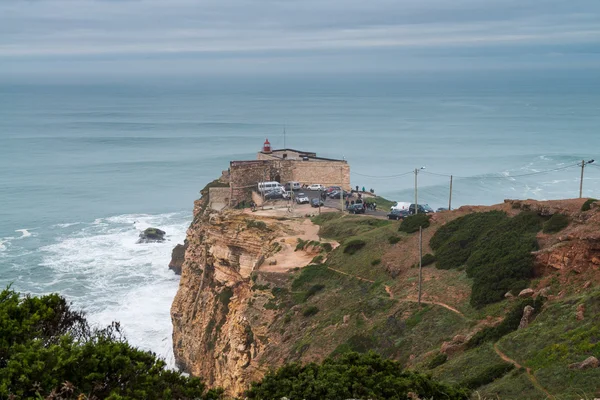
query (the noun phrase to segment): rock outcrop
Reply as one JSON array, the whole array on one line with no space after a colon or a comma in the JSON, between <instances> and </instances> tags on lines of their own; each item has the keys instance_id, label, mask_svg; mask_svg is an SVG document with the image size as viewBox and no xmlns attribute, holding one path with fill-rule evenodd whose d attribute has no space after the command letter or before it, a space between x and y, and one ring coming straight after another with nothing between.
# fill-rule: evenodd
<instances>
[{"instance_id":1,"label":"rock outcrop","mask_svg":"<svg viewBox=\"0 0 600 400\"><path fill-rule=\"evenodd\" d=\"M534 314L535 310L534 308L528 305L524 307L523 313L518 329L522 329L527 328L533 319Z\"/></svg>"},{"instance_id":2,"label":"rock outcrop","mask_svg":"<svg viewBox=\"0 0 600 400\"><path fill-rule=\"evenodd\" d=\"M597 368L600 366L600 362L596 357L592 356L591 356L586 359L580 362L570 364L569 367L570 369L581 370L589 369L593 368Z\"/></svg>"},{"instance_id":3,"label":"rock outcrop","mask_svg":"<svg viewBox=\"0 0 600 400\"><path fill-rule=\"evenodd\" d=\"M166 232L161 230L157 228L148 228L140 233L138 243L143 243L162 242L166 239L164 237Z\"/></svg>"},{"instance_id":4,"label":"rock outcrop","mask_svg":"<svg viewBox=\"0 0 600 400\"><path fill-rule=\"evenodd\" d=\"M182 266L185 259L185 253L188 247L188 243L186 239L183 245L181 244L176 245L172 252L171 260L168 267L172 270L178 275L181 275Z\"/></svg>"}]
</instances>

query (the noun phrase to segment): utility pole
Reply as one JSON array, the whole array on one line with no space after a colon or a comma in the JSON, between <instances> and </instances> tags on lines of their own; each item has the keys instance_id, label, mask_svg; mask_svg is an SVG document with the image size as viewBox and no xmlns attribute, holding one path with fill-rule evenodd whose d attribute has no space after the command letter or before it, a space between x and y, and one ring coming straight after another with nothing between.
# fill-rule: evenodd
<instances>
[{"instance_id":1,"label":"utility pole","mask_svg":"<svg viewBox=\"0 0 600 400\"><path fill-rule=\"evenodd\" d=\"M418 305L421 306L422 288L422 228L420 225L419 230L419 273L418 294Z\"/></svg>"},{"instance_id":2,"label":"utility pole","mask_svg":"<svg viewBox=\"0 0 600 400\"><path fill-rule=\"evenodd\" d=\"M590 164L594 162L595 160L593 159L586 162L585 160L582 160L581 167L580 187L579 192L579 198L582 198L583 183L584 173L584 169L586 164Z\"/></svg>"},{"instance_id":3,"label":"utility pole","mask_svg":"<svg viewBox=\"0 0 600 400\"><path fill-rule=\"evenodd\" d=\"M585 160L582 160L581 167L580 187L579 190L579 198L582 198L582 196L583 182L584 174Z\"/></svg>"},{"instance_id":4,"label":"utility pole","mask_svg":"<svg viewBox=\"0 0 600 400\"><path fill-rule=\"evenodd\" d=\"M418 214L418 184L417 180L418 170L419 169L415 168L415 187L414 191L415 195L415 215Z\"/></svg>"},{"instance_id":5,"label":"utility pole","mask_svg":"<svg viewBox=\"0 0 600 400\"><path fill-rule=\"evenodd\" d=\"M452 198L452 193L453 177L454 176L450 175L450 182L449 199L449 205L448 209L450 212L451 208Z\"/></svg>"},{"instance_id":6,"label":"utility pole","mask_svg":"<svg viewBox=\"0 0 600 400\"><path fill-rule=\"evenodd\" d=\"M341 190L340 191L340 199L341 211L343 214L344 210L344 196L343 177L343 167L340 167L340 179L341 177L340 186Z\"/></svg>"}]
</instances>

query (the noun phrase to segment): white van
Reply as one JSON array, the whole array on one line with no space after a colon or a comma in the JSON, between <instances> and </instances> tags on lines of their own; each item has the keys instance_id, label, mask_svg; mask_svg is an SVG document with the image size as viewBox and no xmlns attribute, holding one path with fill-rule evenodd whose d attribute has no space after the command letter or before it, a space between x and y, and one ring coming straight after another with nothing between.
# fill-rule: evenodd
<instances>
[{"instance_id":1,"label":"white van","mask_svg":"<svg viewBox=\"0 0 600 400\"><path fill-rule=\"evenodd\" d=\"M391 210L409 210L411 203L409 202L396 202L391 208Z\"/></svg>"},{"instance_id":2,"label":"white van","mask_svg":"<svg viewBox=\"0 0 600 400\"><path fill-rule=\"evenodd\" d=\"M271 182L259 182L258 185L258 192L263 193L271 191L278 191L285 192L285 190L283 186L278 182L274 181L269 181Z\"/></svg>"},{"instance_id":3,"label":"white van","mask_svg":"<svg viewBox=\"0 0 600 400\"><path fill-rule=\"evenodd\" d=\"M291 181L285 184L285 189L289 191L300 190L302 187L302 185L298 182Z\"/></svg>"}]
</instances>

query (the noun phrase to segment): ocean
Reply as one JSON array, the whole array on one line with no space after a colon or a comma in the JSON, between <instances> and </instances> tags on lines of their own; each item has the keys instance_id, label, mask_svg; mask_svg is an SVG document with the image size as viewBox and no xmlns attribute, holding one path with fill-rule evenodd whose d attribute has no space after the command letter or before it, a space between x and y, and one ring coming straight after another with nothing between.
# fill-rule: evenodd
<instances>
[{"instance_id":1,"label":"ocean","mask_svg":"<svg viewBox=\"0 0 600 400\"><path fill-rule=\"evenodd\" d=\"M507 72L353 76L256 77L103 79L74 82L0 82L0 284L31 294L58 292L86 311L89 319L100 327L119 320L130 342L141 348L154 351L173 365L169 308L178 286L178 277L167 269L172 247L183 241L198 191L228 167L229 160L253 159L267 137L275 149L285 145L290 148L314 151L321 156L346 159L350 162L352 183L394 200L411 202L414 197L414 168L418 168L419 201L435 207L448 207L449 175L453 175L453 208L465 204L495 204L507 198L556 199L578 197L581 168L576 163L600 157L600 73L593 71L518 72ZM593 163L585 168L584 196L600 196L600 168ZM167 231L166 243L135 244L140 231L151 225Z\"/></svg>"}]
</instances>

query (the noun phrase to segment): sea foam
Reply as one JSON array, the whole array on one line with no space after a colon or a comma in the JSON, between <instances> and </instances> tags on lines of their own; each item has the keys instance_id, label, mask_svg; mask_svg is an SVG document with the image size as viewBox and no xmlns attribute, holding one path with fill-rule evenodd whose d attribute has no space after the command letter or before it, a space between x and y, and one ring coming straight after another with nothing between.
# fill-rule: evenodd
<instances>
[{"instance_id":1,"label":"sea foam","mask_svg":"<svg viewBox=\"0 0 600 400\"><path fill-rule=\"evenodd\" d=\"M170 307L177 290L179 278L168 269L171 251L175 244L183 242L189 222L187 214L171 214L158 215L130 214L99 219L59 238L56 243L42 247L43 256L42 265L53 270L54 278L47 286L46 290L59 292L72 301L76 307L84 309L92 323L100 327L108 325L113 321L119 321L129 342L143 349L153 351L166 360L170 366L174 366L171 341ZM150 225L167 231L166 242L136 244L141 229Z\"/></svg>"}]
</instances>

